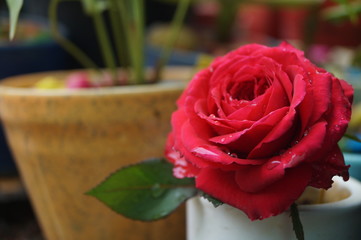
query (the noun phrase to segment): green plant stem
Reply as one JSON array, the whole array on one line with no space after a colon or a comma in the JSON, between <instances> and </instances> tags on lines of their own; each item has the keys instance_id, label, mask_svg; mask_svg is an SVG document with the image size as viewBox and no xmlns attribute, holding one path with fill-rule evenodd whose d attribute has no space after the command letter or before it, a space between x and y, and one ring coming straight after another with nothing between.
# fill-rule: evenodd
<instances>
[{"instance_id":1,"label":"green plant stem","mask_svg":"<svg viewBox=\"0 0 361 240\"><path fill-rule=\"evenodd\" d=\"M170 57L173 48L177 39L179 33L183 24L183 22L190 4L191 0L180 0L178 3L175 15L171 23L171 31L168 36L167 41L164 47L162 48L160 56L156 66L155 67L155 72L152 81L156 82L160 80L162 71L167 62Z\"/></svg>"},{"instance_id":2,"label":"green plant stem","mask_svg":"<svg viewBox=\"0 0 361 240\"><path fill-rule=\"evenodd\" d=\"M48 15L49 15L50 27L51 32L54 38L58 43L60 45L71 55L84 67L94 69L100 71L97 65L79 48L74 44L62 36L58 30L57 13L57 8L59 4L62 0L56 0L51 0L49 4ZM63 0L64 1L72 1L70 0Z\"/></svg>"},{"instance_id":3,"label":"green plant stem","mask_svg":"<svg viewBox=\"0 0 361 240\"><path fill-rule=\"evenodd\" d=\"M133 0L131 1L117 1L117 7L119 11L121 16L127 44L130 63L130 70L131 74L130 78L130 82L140 84L145 81L144 70L144 62L142 62L143 56L143 43L144 39L139 39L142 35L139 36L139 34L135 29L136 27L143 26L135 21L142 21L142 19L138 17L143 14L143 3L135 3L138 1L144 1L142 0ZM138 31L143 33L145 29L139 29ZM141 14L134 14L137 10ZM138 16L136 20L134 15Z\"/></svg>"},{"instance_id":4,"label":"green plant stem","mask_svg":"<svg viewBox=\"0 0 361 240\"><path fill-rule=\"evenodd\" d=\"M135 31L136 39L136 43L137 47L135 48L136 64L134 67L135 72L135 76L137 84L145 83L144 62L144 21L145 21L143 17L144 15L144 0L132 0L133 5L133 12Z\"/></svg>"},{"instance_id":5,"label":"green plant stem","mask_svg":"<svg viewBox=\"0 0 361 240\"><path fill-rule=\"evenodd\" d=\"M219 1L220 5L220 11L217 20L216 29L216 33L217 41L221 42L225 42L230 41L232 28L235 22L238 12L241 0L221 0L223 1Z\"/></svg>"},{"instance_id":6,"label":"green plant stem","mask_svg":"<svg viewBox=\"0 0 361 240\"><path fill-rule=\"evenodd\" d=\"M293 229L295 233L298 240L304 240L304 233L302 223L300 219L298 208L296 203L293 203L291 206L291 216L293 225Z\"/></svg>"},{"instance_id":7,"label":"green plant stem","mask_svg":"<svg viewBox=\"0 0 361 240\"><path fill-rule=\"evenodd\" d=\"M111 70L114 80L118 79L117 78L116 68L117 68L114 54L113 54L111 42L109 38L106 26L103 19L102 12L98 11L94 11L93 16L94 25L96 30L97 37L100 45L103 58L105 65L107 68L111 69Z\"/></svg>"},{"instance_id":8,"label":"green plant stem","mask_svg":"<svg viewBox=\"0 0 361 240\"><path fill-rule=\"evenodd\" d=\"M117 7L117 0L111 0L110 3L110 21L116 49L118 60L120 65L125 68L129 65L129 57L127 53L127 43L125 39L124 28L123 29L124 24L122 23L122 19L120 16L120 12Z\"/></svg>"},{"instance_id":9,"label":"green plant stem","mask_svg":"<svg viewBox=\"0 0 361 240\"><path fill-rule=\"evenodd\" d=\"M305 22L303 34L303 50L307 52L314 41L317 30L317 22L318 18L321 8L321 4L318 5L314 4L316 5L311 5L309 8L309 12Z\"/></svg>"}]
</instances>

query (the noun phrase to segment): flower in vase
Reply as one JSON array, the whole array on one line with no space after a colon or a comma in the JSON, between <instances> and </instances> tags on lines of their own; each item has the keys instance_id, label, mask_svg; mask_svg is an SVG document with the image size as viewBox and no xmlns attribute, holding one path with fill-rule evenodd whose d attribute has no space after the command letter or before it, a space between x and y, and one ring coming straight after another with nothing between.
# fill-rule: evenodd
<instances>
[{"instance_id":1,"label":"flower in vase","mask_svg":"<svg viewBox=\"0 0 361 240\"><path fill-rule=\"evenodd\" d=\"M350 119L353 90L349 84L313 64L305 58L303 52L286 43L274 47L270 47L254 44L246 45L223 56L218 58L207 68L196 74L177 102L178 108L172 115L172 131L169 135L166 147L166 158L174 164L173 174L178 178L194 177L197 188L219 200L244 211L251 220L262 219L279 214L287 210L304 191L307 186L326 189L331 188L333 176L338 175L347 181L349 167L345 165L342 153L336 144L344 134Z\"/></svg>"}]
</instances>

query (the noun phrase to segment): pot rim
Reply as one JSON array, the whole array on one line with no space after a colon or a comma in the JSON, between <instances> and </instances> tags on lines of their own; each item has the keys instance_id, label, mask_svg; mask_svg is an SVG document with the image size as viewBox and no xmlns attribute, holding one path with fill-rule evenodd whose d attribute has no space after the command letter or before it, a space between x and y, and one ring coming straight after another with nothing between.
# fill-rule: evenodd
<instances>
[{"instance_id":1,"label":"pot rim","mask_svg":"<svg viewBox=\"0 0 361 240\"><path fill-rule=\"evenodd\" d=\"M329 211L331 207L334 210L343 209L347 208L351 209L361 205L361 182L352 177L350 177L348 181L345 181L340 177L337 176L333 178L334 182L334 183L338 184L339 187L347 190L350 194L349 196L341 200L333 202L327 203L316 204L306 205L299 205L298 207L300 211L312 211L316 210L321 211Z\"/></svg>"},{"instance_id":2,"label":"pot rim","mask_svg":"<svg viewBox=\"0 0 361 240\"><path fill-rule=\"evenodd\" d=\"M68 74L78 70L52 71L37 73L32 73L9 77L0 81L0 95L23 96L34 96L38 97L41 96L50 97L79 96L99 96L106 95L129 94L140 93L145 92L149 93L163 91L165 92L170 91L178 91L183 90L186 84L187 80L191 78L194 72L192 67L180 66L170 66L165 69L164 73L165 79L155 84L145 84L135 85L117 86L93 88L73 89L39 89L28 87L31 86L40 79L50 75L55 75L59 78L62 78Z\"/></svg>"}]
</instances>

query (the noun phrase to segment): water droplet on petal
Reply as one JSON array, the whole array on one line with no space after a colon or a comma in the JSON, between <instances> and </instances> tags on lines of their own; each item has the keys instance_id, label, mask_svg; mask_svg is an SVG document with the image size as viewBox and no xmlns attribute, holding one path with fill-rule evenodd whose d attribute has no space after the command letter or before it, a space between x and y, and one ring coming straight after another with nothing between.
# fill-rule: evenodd
<instances>
[{"instance_id":1,"label":"water droplet on petal","mask_svg":"<svg viewBox=\"0 0 361 240\"><path fill-rule=\"evenodd\" d=\"M235 153L229 153L229 156L234 158L238 158L238 155Z\"/></svg>"},{"instance_id":2,"label":"water droplet on petal","mask_svg":"<svg viewBox=\"0 0 361 240\"><path fill-rule=\"evenodd\" d=\"M310 131L306 130L303 135L305 138L308 134L309 132Z\"/></svg>"},{"instance_id":3,"label":"water droplet on petal","mask_svg":"<svg viewBox=\"0 0 361 240\"><path fill-rule=\"evenodd\" d=\"M221 147L220 150L229 155L231 154L231 152L228 148L224 147Z\"/></svg>"},{"instance_id":4,"label":"water droplet on petal","mask_svg":"<svg viewBox=\"0 0 361 240\"><path fill-rule=\"evenodd\" d=\"M278 166L278 164L279 166L281 162L276 160L269 162L266 167L267 167L267 169L271 170Z\"/></svg>"},{"instance_id":5,"label":"water droplet on petal","mask_svg":"<svg viewBox=\"0 0 361 240\"><path fill-rule=\"evenodd\" d=\"M201 157L208 156L218 156L218 154L210 150L203 147L196 147L191 150L191 152L198 156L203 156Z\"/></svg>"}]
</instances>

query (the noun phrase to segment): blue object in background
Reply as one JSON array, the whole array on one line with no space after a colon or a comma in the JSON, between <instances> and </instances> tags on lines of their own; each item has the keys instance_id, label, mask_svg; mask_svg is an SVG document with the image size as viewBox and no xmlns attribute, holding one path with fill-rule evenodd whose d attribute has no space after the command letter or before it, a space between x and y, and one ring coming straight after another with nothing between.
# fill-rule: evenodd
<instances>
[{"instance_id":1,"label":"blue object in background","mask_svg":"<svg viewBox=\"0 0 361 240\"><path fill-rule=\"evenodd\" d=\"M353 153L344 153L344 156L346 164L352 165L351 166L349 170L350 176L351 176L361 181L361 154Z\"/></svg>"},{"instance_id":2,"label":"blue object in background","mask_svg":"<svg viewBox=\"0 0 361 240\"><path fill-rule=\"evenodd\" d=\"M54 70L67 69L68 56L62 48L56 43L52 39L47 42L39 44L30 45L0 46L0 80L7 77L21 74L37 72Z\"/></svg>"},{"instance_id":3,"label":"blue object in background","mask_svg":"<svg viewBox=\"0 0 361 240\"><path fill-rule=\"evenodd\" d=\"M348 138L343 138L340 144L341 147L343 151L347 152L356 153L361 153L361 142L356 141ZM359 133L355 135L357 138L361 139L361 134Z\"/></svg>"},{"instance_id":4,"label":"blue object in background","mask_svg":"<svg viewBox=\"0 0 361 240\"><path fill-rule=\"evenodd\" d=\"M199 54L200 53L195 52L177 51L173 51L171 55L167 64L168 65L178 65L189 66L193 66L196 64ZM155 66L155 65L158 60L160 55L161 49L156 47L146 46L146 57L145 61L146 65L150 67Z\"/></svg>"}]
</instances>

